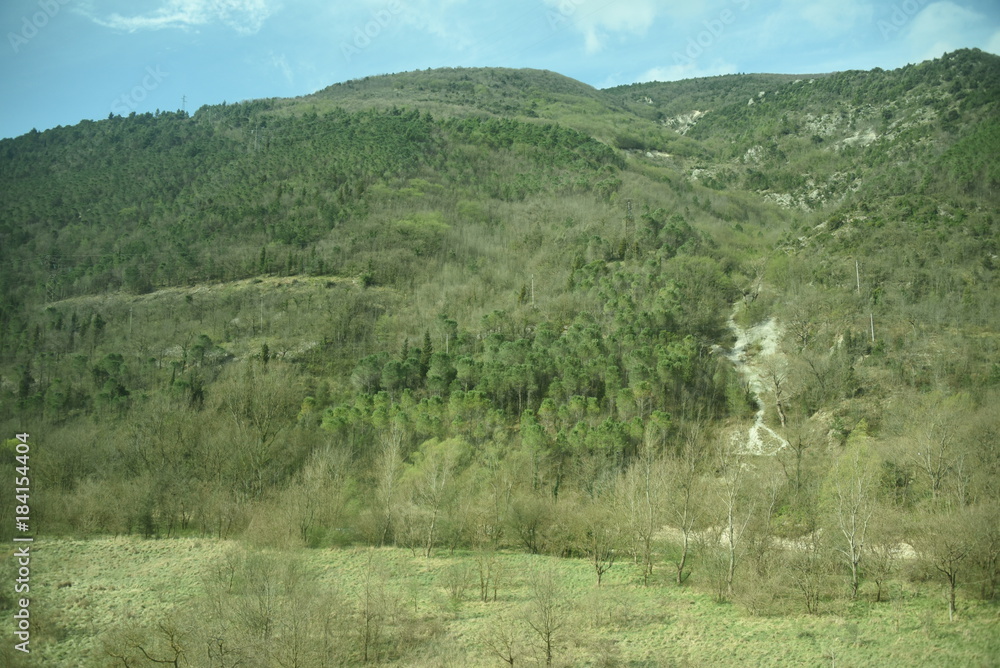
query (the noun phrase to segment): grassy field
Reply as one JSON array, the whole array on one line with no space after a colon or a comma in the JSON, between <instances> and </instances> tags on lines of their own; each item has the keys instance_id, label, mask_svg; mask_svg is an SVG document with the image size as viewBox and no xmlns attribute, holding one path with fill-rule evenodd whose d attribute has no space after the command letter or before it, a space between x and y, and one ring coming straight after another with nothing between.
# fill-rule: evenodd
<instances>
[{"instance_id":1,"label":"grassy field","mask_svg":"<svg viewBox=\"0 0 1000 668\"><path fill-rule=\"evenodd\" d=\"M154 658L169 656L157 634L174 627L185 652L178 665L236 665L212 660L202 646L215 628L231 634L236 645L249 643L251 617L240 611L271 615L264 651L257 645L255 665L351 665L363 662L364 628L374 622L377 632L368 638L370 663L413 666L508 666L488 647L509 636L515 665L546 665L541 639L529 623L538 625L543 604L549 605L553 666L913 666L1000 666L1000 609L966 598L961 601L959 618L949 623L941 590L932 582L916 586L894 581L888 602L831 603L818 615L801 614L799 605L782 615L750 616L742 606L718 603L707 593L658 581L644 587L631 563L617 563L598 589L591 565L585 561L512 553L417 556L405 549L329 549L280 552L249 549L238 543L187 538L168 540L105 538L89 540L51 539L38 542L32 553L32 653L28 661L10 654L9 640L0 655L10 666L125 666L108 654L130 637L153 637L145 646ZM313 632L298 625L326 618L325 649L295 639ZM496 585L484 603L480 596L479 563L492 558ZM156 665L146 660L130 660L127 665Z\"/></svg>"}]
</instances>

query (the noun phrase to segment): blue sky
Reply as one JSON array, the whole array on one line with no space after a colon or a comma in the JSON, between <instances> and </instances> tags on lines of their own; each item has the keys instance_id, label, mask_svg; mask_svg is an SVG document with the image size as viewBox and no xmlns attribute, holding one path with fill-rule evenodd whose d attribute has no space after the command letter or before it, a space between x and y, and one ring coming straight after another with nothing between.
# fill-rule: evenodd
<instances>
[{"instance_id":1,"label":"blue sky","mask_svg":"<svg viewBox=\"0 0 1000 668\"><path fill-rule=\"evenodd\" d=\"M186 109L190 112L205 104L308 94L333 83L375 74L448 66L528 67L552 70L600 88L639 81L670 80L737 72L815 73L849 69L892 68L940 56L944 52L969 46L1000 54L1000 3L995 0L814 0L799 2L788 0L511 0L477 3L470 0L358 0L351 2L301 0L4 0L0 13L3 42L0 46L0 138L120 113Z\"/></svg>"}]
</instances>

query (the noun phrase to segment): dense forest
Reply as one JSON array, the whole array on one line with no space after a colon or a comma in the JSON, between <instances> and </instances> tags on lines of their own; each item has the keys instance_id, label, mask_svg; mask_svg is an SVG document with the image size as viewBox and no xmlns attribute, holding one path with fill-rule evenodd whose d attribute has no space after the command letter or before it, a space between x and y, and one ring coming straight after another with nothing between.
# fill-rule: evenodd
<instances>
[{"instance_id":1,"label":"dense forest","mask_svg":"<svg viewBox=\"0 0 1000 668\"><path fill-rule=\"evenodd\" d=\"M1000 578L1000 234L1000 57L966 49L906 68L808 76L736 75L598 90L554 73L533 70L442 69L348 81L307 96L109 118L0 141L0 414L3 480L15 479L15 433L32 433L32 529L40 543L129 536L148 543L236 545L207 582L189 601L220 606L195 629L169 611L86 631L53 604L39 613L40 645L78 642L94 665L273 665L450 665L433 652L464 644L471 664L654 665L588 654L567 633L552 566L518 580L528 602L472 640L447 639L469 580L485 607L516 580L510 560L546 557L632 591L684 589L752 616L840 615L926 596L947 620L974 619L960 663L996 661L997 585ZM286 551L355 560L337 605L308 597L279 566ZM405 554L422 563L461 556L421 593L389 614L393 561ZM344 640L289 625L293 609L322 608ZM278 593L252 620L235 615L267 582ZM0 538L14 534L14 505L0 503ZM448 590L452 603L430 612L416 602ZM774 436L767 452L748 445L763 429Z\"/></svg>"}]
</instances>

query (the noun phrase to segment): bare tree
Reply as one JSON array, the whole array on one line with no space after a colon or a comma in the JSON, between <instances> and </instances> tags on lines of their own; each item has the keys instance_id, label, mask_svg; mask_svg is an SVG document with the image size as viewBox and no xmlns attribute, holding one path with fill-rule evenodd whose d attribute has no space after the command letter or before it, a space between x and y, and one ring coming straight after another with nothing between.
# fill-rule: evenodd
<instances>
[{"instance_id":1,"label":"bare tree","mask_svg":"<svg viewBox=\"0 0 1000 668\"><path fill-rule=\"evenodd\" d=\"M970 537L969 511L963 510L929 515L913 525L911 539L918 553L936 570L944 576L948 584L949 620L953 620L957 610L956 597L959 576L967 566L967 559L972 549Z\"/></svg>"},{"instance_id":2,"label":"bare tree","mask_svg":"<svg viewBox=\"0 0 1000 668\"><path fill-rule=\"evenodd\" d=\"M499 587L506 574L506 567L491 543L486 542L479 545L474 551L474 557L478 573L480 598L483 602L496 601Z\"/></svg>"},{"instance_id":3,"label":"bare tree","mask_svg":"<svg viewBox=\"0 0 1000 668\"><path fill-rule=\"evenodd\" d=\"M403 472L402 451L403 429L394 421L379 437L379 449L374 466L375 481L374 500L374 511L377 515L374 539L383 546L393 535L393 521L399 496L399 481Z\"/></svg>"},{"instance_id":4,"label":"bare tree","mask_svg":"<svg viewBox=\"0 0 1000 668\"><path fill-rule=\"evenodd\" d=\"M354 612L355 620L354 630L356 637L358 656L364 664L379 660L382 655L384 642L393 606L388 586L388 578L383 565L377 558L375 553L372 549L368 553L366 562L361 575Z\"/></svg>"},{"instance_id":5,"label":"bare tree","mask_svg":"<svg viewBox=\"0 0 1000 668\"><path fill-rule=\"evenodd\" d=\"M720 503L722 516L720 542L724 545L725 555L725 569L723 577L724 591L719 594L731 599L736 570L744 552L745 533L753 518L758 499L751 491L751 485L749 467L749 455L743 454L741 441L737 431L720 450L716 464L716 469L719 475L716 485L716 497Z\"/></svg>"},{"instance_id":6,"label":"bare tree","mask_svg":"<svg viewBox=\"0 0 1000 668\"><path fill-rule=\"evenodd\" d=\"M535 569L529 576L529 597L524 614L524 620L538 638L545 661L545 666L551 666L560 643L561 633L568 623L568 617L555 569L550 566Z\"/></svg>"},{"instance_id":7,"label":"bare tree","mask_svg":"<svg viewBox=\"0 0 1000 668\"><path fill-rule=\"evenodd\" d=\"M103 648L106 655L121 662L126 667L154 664L172 665L176 668L187 663L186 655L187 635L173 619L159 621L152 629L145 629L135 626L129 626L113 630L103 639Z\"/></svg>"},{"instance_id":8,"label":"bare tree","mask_svg":"<svg viewBox=\"0 0 1000 668\"><path fill-rule=\"evenodd\" d=\"M192 642L186 665L204 665L221 668L257 665L275 665L284 668L300 668L338 664L347 648L339 641L350 634L341 628L341 618L347 620L346 606L334 588L320 587L299 559L292 553L274 554L262 550L230 549L206 575L203 581L204 595L198 599L186 618L196 642ZM200 660L193 660L197 647Z\"/></svg>"},{"instance_id":9,"label":"bare tree","mask_svg":"<svg viewBox=\"0 0 1000 668\"><path fill-rule=\"evenodd\" d=\"M876 586L876 602L882 602L887 583L894 573L900 552L902 539L902 520L893 509L885 504L879 503L876 508L869 527L869 538L867 542L866 571L870 579Z\"/></svg>"},{"instance_id":10,"label":"bare tree","mask_svg":"<svg viewBox=\"0 0 1000 668\"><path fill-rule=\"evenodd\" d=\"M353 482L349 474L351 466L349 454L346 450L336 450L328 446L314 453L297 476L295 484L290 487L285 494L290 513L297 525L303 543L309 545L319 527L339 528L343 526L343 519L353 491Z\"/></svg>"},{"instance_id":11,"label":"bare tree","mask_svg":"<svg viewBox=\"0 0 1000 668\"><path fill-rule=\"evenodd\" d=\"M796 294L784 304L782 315L782 321L792 341L796 344L797 352L803 352L822 329L822 324L820 316L822 305L816 294L811 289L799 287Z\"/></svg>"},{"instance_id":12,"label":"bare tree","mask_svg":"<svg viewBox=\"0 0 1000 668\"><path fill-rule=\"evenodd\" d=\"M1000 499L1000 448L995 447L1000 440L1000 417L994 407L1000 403L1000 392L992 390L982 398L980 410L969 423L968 439L971 451L972 485L973 491L971 495L974 503L983 501L990 502Z\"/></svg>"},{"instance_id":13,"label":"bare tree","mask_svg":"<svg viewBox=\"0 0 1000 668\"><path fill-rule=\"evenodd\" d=\"M453 503L458 487L457 481L460 465L468 447L461 439L450 439L443 441L433 439L421 445L419 450L413 456L413 463L406 472L406 480L409 486L414 503L421 512L411 515L411 520L420 521L423 526L425 556L430 557L435 546L439 524L449 505Z\"/></svg>"},{"instance_id":14,"label":"bare tree","mask_svg":"<svg viewBox=\"0 0 1000 668\"><path fill-rule=\"evenodd\" d=\"M605 506L601 500L596 500L581 510L581 526L578 535L579 547L588 558L596 573L598 587L602 584L603 576L613 567L617 560L617 554L620 532L611 509Z\"/></svg>"},{"instance_id":15,"label":"bare tree","mask_svg":"<svg viewBox=\"0 0 1000 668\"><path fill-rule=\"evenodd\" d=\"M226 378L220 381L219 393L222 409L227 413L236 429L237 443L237 455L244 471L249 474L245 488L249 498L258 498L263 492L267 483L265 476L268 471L280 471L280 467L272 466L276 454L274 446L278 435L293 423L301 394L298 384L298 377L289 365L277 363L265 365L256 361L251 361L230 372Z\"/></svg>"},{"instance_id":16,"label":"bare tree","mask_svg":"<svg viewBox=\"0 0 1000 668\"><path fill-rule=\"evenodd\" d=\"M475 567L463 559L452 562L441 571L438 581L449 592L449 600L453 610L457 610L465 599L466 592L473 583L473 571Z\"/></svg>"},{"instance_id":17,"label":"bare tree","mask_svg":"<svg viewBox=\"0 0 1000 668\"><path fill-rule=\"evenodd\" d=\"M777 459L785 473L786 478L791 486L796 497L800 497L804 492L808 478L806 469L808 465L807 457L813 447L822 437L817 426L808 420L793 421L787 432L788 447L778 451Z\"/></svg>"},{"instance_id":18,"label":"bare tree","mask_svg":"<svg viewBox=\"0 0 1000 668\"><path fill-rule=\"evenodd\" d=\"M678 456L662 462L663 489L671 492L664 494L666 506L666 518L681 534L680 550L674 563L676 570L676 584L682 585L687 576L688 561L696 530L700 529L705 510L703 497L707 489L704 473L708 457L706 435L700 422L696 421L685 426Z\"/></svg>"},{"instance_id":19,"label":"bare tree","mask_svg":"<svg viewBox=\"0 0 1000 668\"><path fill-rule=\"evenodd\" d=\"M739 271L733 273L733 284L740 293L745 306L752 304L758 297L761 290L766 273L767 264L770 259L766 256L759 256L746 261Z\"/></svg>"},{"instance_id":20,"label":"bare tree","mask_svg":"<svg viewBox=\"0 0 1000 668\"><path fill-rule=\"evenodd\" d=\"M500 613L479 636L480 643L492 654L511 667L515 666L516 661L523 655L523 638L525 630L519 620Z\"/></svg>"},{"instance_id":21,"label":"bare tree","mask_svg":"<svg viewBox=\"0 0 1000 668\"><path fill-rule=\"evenodd\" d=\"M769 386L774 395L775 403L781 426L785 428L786 424L785 404L792 394L788 377L787 362L783 357L774 355L766 357L760 364L761 374Z\"/></svg>"},{"instance_id":22,"label":"bare tree","mask_svg":"<svg viewBox=\"0 0 1000 668\"><path fill-rule=\"evenodd\" d=\"M554 521L553 513L554 505L551 494L535 493L527 489L516 490L512 499L510 513L508 519L508 526L520 544L532 554L538 554L546 545L548 533Z\"/></svg>"},{"instance_id":23,"label":"bare tree","mask_svg":"<svg viewBox=\"0 0 1000 668\"><path fill-rule=\"evenodd\" d=\"M909 455L909 460L914 468L926 482L933 501L937 503L945 490L948 479L954 474L958 460L963 456L963 448L958 447L962 416L967 414L968 408L961 397L932 395L928 397L919 397L915 400L912 411L906 418L904 443Z\"/></svg>"},{"instance_id":24,"label":"bare tree","mask_svg":"<svg viewBox=\"0 0 1000 668\"><path fill-rule=\"evenodd\" d=\"M866 552L866 541L870 524L877 504L880 464L871 449L866 436L855 437L853 433L845 451L836 460L827 481L828 489L827 494L833 521L843 540L835 544L835 548L846 560L851 572L851 597L856 598L860 581L860 566Z\"/></svg>"},{"instance_id":25,"label":"bare tree","mask_svg":"<svg viewBox=\"0 0 1000 668\"><path fill-rule=\"evenodd\" d=\"M480 520L476 533L477 540L486 539L496 547L503 537L509 514L518 477L518 458L513 456L501 457L498 448L491 448L486 450L481 460L483 467L482 471L485 478L480 504L482 511L478 516Z\"/></svg>"},{"instance_id":26,"label":"bare tree","mask_svg":"<svg viewBox=\"0 0 1000 668\"><path fill-rule=\"evenodd\" d=\"M268 651L272 661L282 668L310 668L335 665L341 665L346 648L340 645L341 639L349 635L345 626L347 614L340 618L346 603L333 592L318 590L315 582L306 582L287 593L282 603L282 613L278 620L276 640Z\"/></svg>"},{"instance_id":27,"label":"bare tree","mask_svg":"<svg viewBox=\"0 0 1000 668\"><path fill-rule=\"evenodd\" d=\"M970 535L972 539L970 558L973 564L979 571L979 576L981 597L985 600L993 600L997 594L997 585L1000 580L1000 501L992 500L970 509Z\"/></svg>"},{"instance_id":28,"label":"bare tree","mask_svg":"<svg viewBox=\"0 0 1000 668\"><path fill-rule=\"evenodd\" d=\"M648 582L653 570L653 537L662 524L662 507L664 503L662 467L662 463L645 452L617 479L612 506L624 538L634 562L640 566L644 584Z\"/></svg>"},{"instance_id":29,"label":"bare tree","mask_svg":"<svg viewBox=\"0 0 1000 668\"><path fill-rule=\"evenodd\" d=\"M809 614L819 614L819 604L822 598L824 580L826 573L826 547L823 543L824 537L822 531L812 531L793 549L788 557L792 583L803 597L806 610Z\"/></svg>"}]
</instances>

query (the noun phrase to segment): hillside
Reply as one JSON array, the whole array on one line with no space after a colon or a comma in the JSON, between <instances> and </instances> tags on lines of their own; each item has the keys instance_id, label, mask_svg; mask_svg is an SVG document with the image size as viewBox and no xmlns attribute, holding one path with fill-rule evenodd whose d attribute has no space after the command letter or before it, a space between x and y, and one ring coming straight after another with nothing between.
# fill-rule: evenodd
<instances>
[{"instance_id":1,"label":"hillside","mask_svg":"<svg viewBox=\"0 0 1000 668\"><path fill-rule=\"evenodd\" d=\"M979 638L994 623L1000 549L1000 416L1000 304L997 214L1000 190L1000 57L968 50L892 71L727 76L599 90L552 72L485 68L428 70L345 82L297 99L268 99L79 123L0 142L0 422L6 434L0 475L14 479L15 433L32 433L32 531L50 543L101 536L239 541L249 549L408 549L415 559L457 553L482 566L483 554L564 558L598 576L614 565L613 591L643 598L647 587L684 587L753 616L837 615L846 625L887 596L926 601L950 592L924 627L977 606L955 631ZM410 666L437 634L392 618L405 643L378 645L380 658ZM159 626L153 607L130 626L108 631L120 645ZM51 642L82 642L95 651L111 635L51 632ZM0 537L11 540L14 508L0 505ZM753 449L746 436L756 430L783 447ZM430 586L410 592L417 608L441 592ZM695 665L716 654L695 647L686 659ZM442 625L447 605L421 620ZM615 621L601 631L613 645Z\"/></svg>"}]
</instances>

